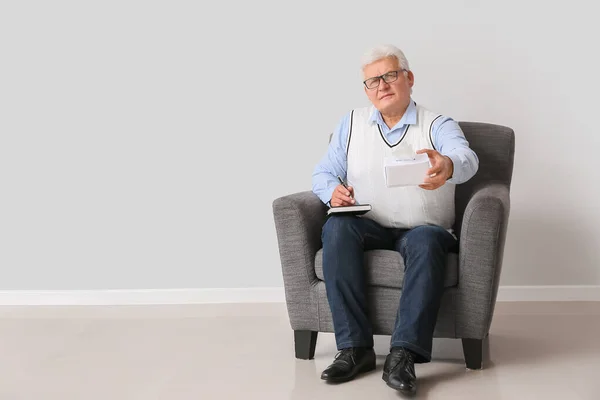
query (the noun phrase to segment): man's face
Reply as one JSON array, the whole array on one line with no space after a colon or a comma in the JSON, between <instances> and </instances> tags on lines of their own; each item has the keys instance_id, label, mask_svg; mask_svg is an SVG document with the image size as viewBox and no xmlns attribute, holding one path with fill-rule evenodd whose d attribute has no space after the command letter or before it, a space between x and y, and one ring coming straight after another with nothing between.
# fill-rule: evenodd
<instances>
[{"instance_id":1,"label":"man's face","mask_svg":"<svg viewBox=\"0 0 600 400\"><path fill-rule=\"evenodd\" d=\"M378 110L384 114L389 114L403 111L408 105L410 101L411 89L414 83L414 75L409 71L406 76L403 71L399 71L397 79L387 84L383 79L379 79L379 86L374 89L369 89L363 86L369 99ZM398 60L394 57L388 57L374 62L364 67L363 72L364 80L385 74L392 71L397 71L401 69L399 65Z\"/></svg>"}]
</instances>

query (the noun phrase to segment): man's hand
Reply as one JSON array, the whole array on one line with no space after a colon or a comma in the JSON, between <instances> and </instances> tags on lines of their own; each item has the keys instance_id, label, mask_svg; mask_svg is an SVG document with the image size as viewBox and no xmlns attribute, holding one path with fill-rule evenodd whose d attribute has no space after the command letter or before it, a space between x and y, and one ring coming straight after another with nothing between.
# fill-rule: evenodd
<instances>
[{"instance_id":1,"label":"man's hand","mask_svg":"<svg viewBox=\"0 0 600 400\"><path fill-rule=\"evenodd\" d=\"M346 206L350 206L355 204L353 187L349 186L347 190L343 185L338 185L332 194L332 199L331 197L330 203L332 207Z\"/></svg>"},{"instance_id":2,"label":"man's hand","mask_svg":"<svg viewBox=\"0 0 600 400\"><path fill-rule=\"evenodd\" d=\"M442 186L453 174L453 163L450 158L441 154L437 151L428 149L417 150L416 154L420 154L427 153L432 167L427 172L426 178L423 184L418 186L427 190L434 190Z\"/></svg>"}]
</instances>

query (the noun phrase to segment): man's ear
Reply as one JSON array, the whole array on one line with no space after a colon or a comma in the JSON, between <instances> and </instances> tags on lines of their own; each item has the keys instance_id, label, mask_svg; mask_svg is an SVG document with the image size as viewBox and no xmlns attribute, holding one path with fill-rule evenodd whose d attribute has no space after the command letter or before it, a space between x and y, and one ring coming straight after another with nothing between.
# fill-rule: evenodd
<instances>
[{"instance_id":1,"label":"man's ear","mask_svg":"<svg viewBox=\"0 0 600 400\"><path fill-rule=\"evenodd\" d=\"M408 71L407 74L407 79L408 77L410 87L412 87L414 84L414 75L412 71Z\"/></svg>"}]
</instances>

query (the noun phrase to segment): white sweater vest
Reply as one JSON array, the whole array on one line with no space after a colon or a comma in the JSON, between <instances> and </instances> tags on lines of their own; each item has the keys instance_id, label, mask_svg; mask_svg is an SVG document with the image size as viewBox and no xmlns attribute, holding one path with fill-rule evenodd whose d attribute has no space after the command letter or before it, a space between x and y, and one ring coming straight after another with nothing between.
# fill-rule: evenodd
<instances>
[{"instance_id":1,"label":"white sweater vest","mask_svg":"<svg viewBox=\"0 0 600 400\"><path fill-rule=\"evenodd\" d=\"M351 123L347 146L347 173L349 185L353 186L357 204L371 204L373 210L363 216L377 222L384 227L403 228L412 228L422 225L436 225L450 231L455 221L455 184L446 183L436 190L426 190L419 187L396 187L388 188L385 183L384 172L384 158L389 157L412 158L419 149L434 149L431 133L432 124L439 115L417 105L417 123L409 126L398 143L388 143L376 122L369 123L369 117L374 110L373 106L352 110Z\"/></svg>"}]
</instances>

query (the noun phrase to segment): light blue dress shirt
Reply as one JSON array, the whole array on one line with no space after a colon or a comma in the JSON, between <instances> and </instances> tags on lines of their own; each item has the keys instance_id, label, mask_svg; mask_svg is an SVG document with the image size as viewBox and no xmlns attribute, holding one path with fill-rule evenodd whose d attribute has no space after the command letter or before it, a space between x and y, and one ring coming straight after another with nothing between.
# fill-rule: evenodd
<instances>
[{"instance_id":1,"label":"light blue dress shirt","mask_svg":"<svg viewBox=\"0 0 600 400\"><path fill-rule=\"evenodd\" d=\"M476 154L470 147L458 123L451 118L443 116L435 120L432 129L432 140L437 151L451 159L454 165L453 177L446 182L456 184L464 183L473 177L478 170L479 160ZM312 177L312 191L326 204L330 201L334 190L339 184L338 175L346 181L347 162L346 145L348 137L351 113L349 111L339 122L334 132L326 153L314 169ZM406 126L417 122L417 110L415 102L411 99L409 106L399 122L391 130L384 122L380 112L375 108L368 123L377 123L390 144L398 143L402 139Z\"/></svg>"}]
</instances>

